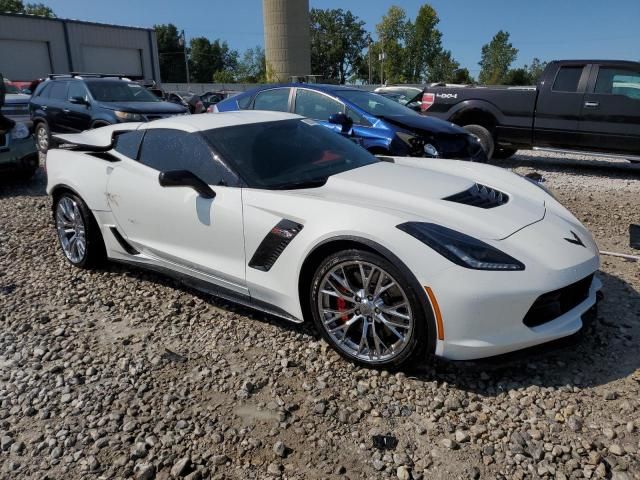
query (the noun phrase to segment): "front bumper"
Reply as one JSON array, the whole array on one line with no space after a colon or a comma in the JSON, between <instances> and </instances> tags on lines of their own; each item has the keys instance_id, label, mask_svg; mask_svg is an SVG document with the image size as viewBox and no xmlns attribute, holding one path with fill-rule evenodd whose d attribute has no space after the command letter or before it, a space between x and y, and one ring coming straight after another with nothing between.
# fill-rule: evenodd
<instances>
[{"instance_id":1,"label":"front bumper","mask_svg":"<svg viewBox=\"0 0 640 480\"><path fill-rule=\"evenodd\" d=\"M16 140L7 135L5 142L0 141L0 171L15 171L36 168L38 164L37 150L34 138L30 136L24 139Z\"/></svg>"},{"instance_id":2,"label":"front bumper","mask_svg":"<svg viewBox=\"0 0 640 480\"><path fill-rule=\"evenodd\" d=\"M519 231L499 243L507 252L525 263L525 270L517 272L497 272L470 270L455 266L448 269L430 286L435 295L442 315L443 338L436 342L436 355L455 360L468 360L498 355L537 345L571 335L582 327L582 315L596 303L596 293L603 286L597 277L593 277L587 293L555 318L548 318L543 323L530 327L523 323L527 314L542 295L565 288L593 275L599 269L599 258L596 245L584 228L548 211L545 219ZM576 245L563 240L573 229L584 240L585 246Z\"/></svg>"}]
</instances>

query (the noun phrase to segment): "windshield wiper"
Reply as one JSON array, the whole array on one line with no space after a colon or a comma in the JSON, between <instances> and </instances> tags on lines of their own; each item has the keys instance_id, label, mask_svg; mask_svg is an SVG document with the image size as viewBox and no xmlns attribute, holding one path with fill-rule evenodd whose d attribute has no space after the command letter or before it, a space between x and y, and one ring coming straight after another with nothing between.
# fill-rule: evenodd
<instances>
[{"instance_id":1,"label":"windshield wiper","mask_svg":"<svg viewBox=\"0 0 640 480\"><path fill-rule=\"evenodd\" d=\"M327 177L323 177L325 178L320 178L309 180L294 182L286 182L278 184L270 185L266 188L280 190L296 189L315 188L323 186L327 181Z\"/></svg>"}]
</instances>

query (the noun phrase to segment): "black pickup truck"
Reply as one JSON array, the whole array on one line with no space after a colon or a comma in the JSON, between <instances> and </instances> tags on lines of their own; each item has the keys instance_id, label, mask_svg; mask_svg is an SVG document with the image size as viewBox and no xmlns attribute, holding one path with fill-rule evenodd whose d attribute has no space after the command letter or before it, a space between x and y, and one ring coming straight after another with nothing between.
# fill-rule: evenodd
<instances>
[{"instance_id":1,"label":"black pickup truck","mask_svg":"<svg viewBox=\"0 0 640 480\"><path fill-rule=\"evenodd\" d=\"M426 114L450 121L466 128L479 138L488 155L497 158L507 158L515 153L517 149L535 149L588 152L618 156L634 162L640 162L640 63L627 61L570 60L549 62L537 86L526 87L438 86L423 89L420 108Z\"/></svg>"}]
</instances>

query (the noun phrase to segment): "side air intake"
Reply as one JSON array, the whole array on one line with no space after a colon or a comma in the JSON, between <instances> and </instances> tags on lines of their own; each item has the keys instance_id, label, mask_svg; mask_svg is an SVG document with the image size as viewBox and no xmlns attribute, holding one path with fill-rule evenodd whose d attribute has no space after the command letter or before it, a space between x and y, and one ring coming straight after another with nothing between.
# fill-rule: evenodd
<instances>
[{"instance_id":1,"label":"side air intake","mask_svg":"<svg viewBox=\"0 0 640 480\"><path fill-rule=\"evenodd\" d=\"M510 200L508 195L493 188L480 184L475 183L470 189L450 196L443 199L444 200L486 209L498 207L505 204Z\"/></svg>"},{"instance_id":2,"label":"side air intake","mask_svg":"<svg viewBox=\"0 0 640 480\"><path fill-rule=\"evenodd\" d=\"M289 244L302 229L303 225L297 223L287 219L283 219L275 226L270 231L261 242L249 263L250 267L263 271L269 271L282 253Z\"/></svg>"}]
</instances>

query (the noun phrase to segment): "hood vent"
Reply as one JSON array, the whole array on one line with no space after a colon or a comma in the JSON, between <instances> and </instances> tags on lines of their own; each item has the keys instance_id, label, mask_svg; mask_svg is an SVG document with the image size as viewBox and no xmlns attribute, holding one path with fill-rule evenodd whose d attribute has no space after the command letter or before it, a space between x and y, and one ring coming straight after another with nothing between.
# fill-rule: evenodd
<instances>
[{"instance_id":1,"label":"hood vent","mask_svg":"<svg viewBox=\"0 0 640 480\"><path fill-rule=\"evenodd\" d=\"M486 209L493 208L506 204L509 200L509 196L506 194L490 187L476 183L469 189L445 198L443 200L459 203L467 205Z\"/></svg>"}]
</instances>

